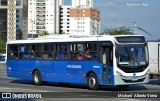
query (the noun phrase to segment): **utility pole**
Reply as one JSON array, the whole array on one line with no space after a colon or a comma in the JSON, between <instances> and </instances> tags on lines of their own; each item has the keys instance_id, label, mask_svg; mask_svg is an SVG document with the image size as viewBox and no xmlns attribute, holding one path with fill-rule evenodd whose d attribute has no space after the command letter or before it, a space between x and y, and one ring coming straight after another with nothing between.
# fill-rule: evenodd
<instances>
[{"instance_id":1,"label":"utility pole","mask_svg":"<svg viewBox=\"0 0 160 101\"><path fill-rule=\"evenodd\" d=\"M135 24L134 25L135 31L134 29L136 35L137 33L137 22L131 22Z\"/></svg>"}]
</instances>

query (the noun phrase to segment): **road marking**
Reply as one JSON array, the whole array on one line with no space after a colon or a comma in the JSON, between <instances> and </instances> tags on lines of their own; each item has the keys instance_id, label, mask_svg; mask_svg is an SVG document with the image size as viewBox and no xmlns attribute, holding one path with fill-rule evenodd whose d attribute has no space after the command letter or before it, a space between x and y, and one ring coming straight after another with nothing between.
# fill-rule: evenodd
<instances>
[{"instance_id":1,"label":"road marking","mask_svg":"<svg viewBox=\"0 0 160 101\"><path fill-rule=\"evenodd\" d=\"M0 76L0 78L11 79L16 79L18 78L13 78L5 76Z\"/></svg>"},{"instance_id":2,"label":"road marking","mask_svg":"<svg viewBox=\"0 0 160 101\"><path fill-rule=\"evenodd\" d=\"M10 90L10 89L15 90L19 89L18 90L25 90L31 92L48 92L50 91L38 90L26 89L18 88L14 88L4 87L0 87L0 89ZM20 92L22 91L18 91Z\"/></svg>"}]
</instances>

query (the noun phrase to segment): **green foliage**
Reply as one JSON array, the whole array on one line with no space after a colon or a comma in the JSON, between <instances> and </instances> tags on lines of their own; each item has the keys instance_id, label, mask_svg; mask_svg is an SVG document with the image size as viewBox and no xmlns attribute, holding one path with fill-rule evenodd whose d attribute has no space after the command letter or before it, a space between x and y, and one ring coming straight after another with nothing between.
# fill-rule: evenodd
<instances>
[{"instance_id":1,"label":"green foliage","mask_svg":"<svg viewBox=\"0 0 160 101\"><path fill-rule=\"evenodd\" d=\"M49 35L50 34L46 31L41 32L37 33L39 34L39 36Z\"/></svg>"},{"instance_id":2,"label":"green foliage","mask_svg":"<svg viewBox=\"0 0 160 101\"><path fill-rule=\"evenodd\" d=\"M6 46L6 42L0 41L0 53L5 53Z\"/></svg>"},{"instance_id":3,"label":"green foliage","mask_svg":"<svg viewBox=\"0 0 160 101\"><path fill-rule=\"evenodd\" d=\"M6 46L6 42L4 41L2 41L2 32L7 30L3 28L4 27L0 25L0 53L5 53Z\"/></svg>"},{"instance_id":4,"label":"green foliage","mask_svg":"<svg viewBox=\"0 0 160 101\"><path fill-rule=\"evenodd\" d=\"M131 32L131 28L130 28L123 26L124 27L120 27L115 29L109 29L103 32L103 34L116 35L133 35L135 33Z\"/></svg>"}]
</instances>

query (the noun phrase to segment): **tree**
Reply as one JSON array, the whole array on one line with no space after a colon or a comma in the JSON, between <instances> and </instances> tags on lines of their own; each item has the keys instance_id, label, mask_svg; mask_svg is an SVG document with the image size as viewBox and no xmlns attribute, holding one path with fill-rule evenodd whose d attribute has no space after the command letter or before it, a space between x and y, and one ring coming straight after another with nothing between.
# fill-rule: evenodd
<instances>
[{"instance_id":1,"label":"tree","mask_svg":"<svg viewBox=\"0 0 160 101\"><path fill-rule=\"evenodd\" d=\"M2 40L2 32L6 32L6 28L4 26L0 25L0 40Z\"/></svg>"},{"instance_id":2,"label":"tree","mask_svg":"<svg viewBox=\"0 0 160 101\"><path fill-rule=\"evenodd\" d=\"M4 41L2 41L2 32L6 31L6 30L1 24L0 27L0 53L5 53L6 46L6 42Z\"/></svg>"},{"instance_id":3,"label":"tree","mask_svg":"<svg viewBox=\"0 0 160 101\"><path fill-rule=\"evenodd\" d=\"M40 37L41 36L48 35L50 34L46 31L43 31L38 33Z\"/></svg>"},{"instance_id":4,"label":"tree","mask_svg":"<svg viewBox=\"0 0 160 101\"><path fill-rule=\"evenodd\" d=\"M6 46L6 42L0 41L0 53L5 53Z\"/></svg>"},{"instance_id":5,"label":"tree","mask_svg":"<svg viewBox=\"0 0 160 101\"><path fill-rule=\"evenodd\" d=\"M105 29L105 30L102 34L115 35L133 35L135 33L131 32L131 28L123 26L118 28L112 29L113 28L109 29Z\"/></svg>"}]
</instances>

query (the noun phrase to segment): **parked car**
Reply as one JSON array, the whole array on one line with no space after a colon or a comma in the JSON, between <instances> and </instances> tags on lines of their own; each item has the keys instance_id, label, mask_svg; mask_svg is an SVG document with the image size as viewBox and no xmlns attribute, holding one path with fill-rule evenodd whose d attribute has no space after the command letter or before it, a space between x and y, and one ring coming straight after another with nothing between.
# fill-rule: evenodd
<instances>
[{"instance_id":1,"label":"parked car","mask_svg":"<svg viewBox=\"0 0 160 101\"><path fill-rule=\"evenodd\" d=\"M7 56L4 55L0 56L0 63L6 63L6 57Z\"/></svg>"}]
</instances>

